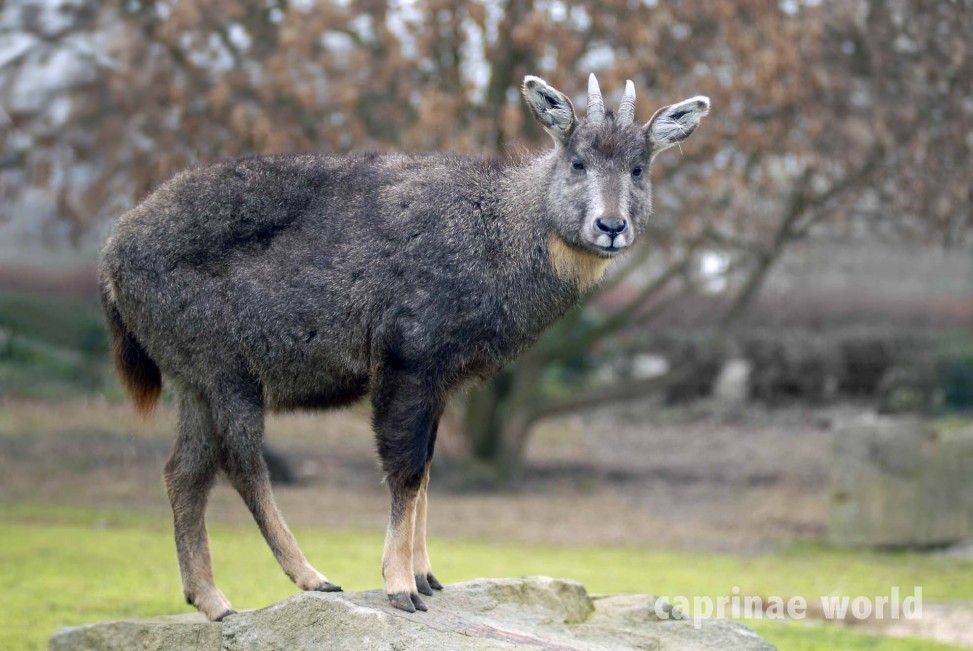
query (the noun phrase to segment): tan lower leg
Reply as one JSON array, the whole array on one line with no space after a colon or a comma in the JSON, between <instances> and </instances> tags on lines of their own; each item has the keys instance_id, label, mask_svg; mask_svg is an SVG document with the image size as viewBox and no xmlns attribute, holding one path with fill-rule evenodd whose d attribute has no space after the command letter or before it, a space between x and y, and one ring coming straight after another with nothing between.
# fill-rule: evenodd
<instances>
[{"instance_id":1,"label":"tan lower leg","mask_svg":"<svg viewBox=\"0 0 973 651\"><path fill-rule=\"evenodd\" d=\"M245 496L245 500L248 504L261 531L283 570L294 583L303 590L317 590L329 582L327 578L310 565L283 519L270 490L269 483L262 483L251 488L252 493Z\"/></svg>"},{"instance_id":2,"label":"tan lower leg","mask_svg":"<svg viewBox=\"0 0 973 651\"><path fill-rule=\"evenodd\" d=\"M220 619L233 609L223 594L215 585L212 569L208 535L205 520L206 499L204 491L202 496L192 494L177 487L175 481L167 477L167 490L173 507L175 538L178 559L184 594L188 602L195 606L210 620Z\"/></svg>"},{"instance_id":3,"label":"tan lower leg","mask_svg":"<svg viewBox=\"0 0 973 651\"><path fill-rule=\"evenodd\" d=\"M211 620L221 619L232 612L231 604L214 584L208 534L205 519L208 496L214 482L218 463L218 451L212 439L213 425L209 407L199 394L187 389L180 392L179 433L165 466L164 479L167 494L172 508L176 548L185 599Z\"/></svg>"},{"instance_id":4,"label":"tan lower leg","mask_svg":"<svg viewBox=\"0 0 973 651\"><path fill-rule=\"evenodd\" d=\"M428 498L427 493L429 481L429 470L428 465L419 490L416 506L416 513L413 542L413 569L416 575L426 576L431 573L432 569L426 546L426 527Z\"/></svg>"},{"instance_id":5,"label":"tan lower leg","mask_svg":"<svg viewBox=\"0 0 973 651\"><path fill-rule=\"evenodd\" d=\"M413 568L413 544L418 496L417 492L407 496L395 496L383 555L383 574L385 581L385 590L387 594L401 593L416 594L417 590Z\"/></svg>"},{"instance_id":6,"label":"tan lower leg","mask_svg":"<svg viewBox=\"0 0 973 651\"><path fill-rule=\"evenodd\" d=\"M208 537L205 522L202 522L200 527L191 540L183 540L181 545L177 543L180 559L180 567L186 598L210 620L220 619L233 610L226 597L215 585L212 570Z\"/></svg>"}]
</instances>

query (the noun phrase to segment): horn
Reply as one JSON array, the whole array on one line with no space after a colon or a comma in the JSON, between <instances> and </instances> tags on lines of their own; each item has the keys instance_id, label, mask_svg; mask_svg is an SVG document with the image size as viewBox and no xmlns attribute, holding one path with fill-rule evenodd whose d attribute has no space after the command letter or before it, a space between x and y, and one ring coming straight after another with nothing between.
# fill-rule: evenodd
<instances>
[{"instance_id":1,"label":"horn","mask_svg":"<svg viewBox=\"0 0 973 651\"><path fill-rule=\"evenodd\" d=\"M600 89L594 73L589 74L588 86L587 109L587 117L590 122L594 124L598 124L602 122L605 114L604 103Z\"/></svg>"},{"instance_id":2,"label":"horn","mask_svg":"<svg viewBox=\"0 0 973 651\"><path fill-rule=\"evenodd\" d=\"M619 124L624 125L630 124L634 122L635 114L635 88L634 84L631 80L627 80L625 86L625 91L620 103L618 114Z\"/></svg>"}]
</instances>

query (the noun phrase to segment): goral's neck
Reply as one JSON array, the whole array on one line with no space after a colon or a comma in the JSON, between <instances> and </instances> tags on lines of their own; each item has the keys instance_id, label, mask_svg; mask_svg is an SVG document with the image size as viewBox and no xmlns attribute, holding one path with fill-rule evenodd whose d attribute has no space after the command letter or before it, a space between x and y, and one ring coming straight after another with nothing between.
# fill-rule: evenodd
<instances>
[{"instance_id":1,"label":"goral's neck","mask_svg":"<svg viewBox=\"0 0 973 651\"><path fill-rule=\"evenodd\" d=\"M503 246L508 253L504 258L510 263L500 274L503 294L521 328L528 331L543 329L559 318L576 304L580 297L592 290L599 283L612 261L581 250L566 243L557 233L557 218L548 211L549 180L556 153L552 152L505 170L499 190L499 221L502 225L497 235L503 238Z\"/></svg>"}]
</instances>

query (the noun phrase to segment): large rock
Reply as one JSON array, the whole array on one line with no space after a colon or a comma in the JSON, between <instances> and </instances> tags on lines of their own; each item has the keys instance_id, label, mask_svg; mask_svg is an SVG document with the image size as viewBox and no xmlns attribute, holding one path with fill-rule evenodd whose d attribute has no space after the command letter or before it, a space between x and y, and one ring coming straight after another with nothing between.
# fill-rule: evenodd
<instances>
[{"instance_id":1,"label":"large rock","mask_svg":"<svg viewBox=\"0 0 973 651\"><path fill-rule=\"evenodd\" d=\"M451 585L428 600L429 612L409 614L391 608L382 591L331 593L303 592L272 606L231 616L222 623L211 623L194 614L112 622L62 629L52 638L49 651L237 651L293 651L325 649L450 651L531 648L549 651L648 649L679 651L721 650L726 651L774 650L773 646L739 623L717 619L702 619L696 627L693 620L657 617L654 597L639 595L589 596L580 583L534 576L534 578L481 580Z\"/></svg>"},{"instance_id":2,"label":"large rock","mask_svg":"<svg viewBox=\"0 0 973 651\"><path fill-rule=\"evenodd\" d=\"M833 543L853 546L924 547L950 544L973 537L973 429L940 430L930 422L915 418L871 417L838 429L835 433L829 512L829 538Z\"/></svg>"}]
</instances>

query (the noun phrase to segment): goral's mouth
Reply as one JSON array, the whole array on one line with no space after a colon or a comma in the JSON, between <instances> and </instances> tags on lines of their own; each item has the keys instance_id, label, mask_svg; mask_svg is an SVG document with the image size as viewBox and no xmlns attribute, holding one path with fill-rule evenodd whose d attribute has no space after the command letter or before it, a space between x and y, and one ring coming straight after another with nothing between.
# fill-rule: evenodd
<instances>
[{"instance_id":1,"label":"goral's mouth","mask_svg":"<svg viewBox=\"0 0 973 651\"><path fill-rule=\"evenodd\" d=\"M601 255L608 257L613 257L628 248L628 244L627 237L623 234L612 237L606 234L600 234L592 244L592 247Z\"/></svg>"}]
</instances>

